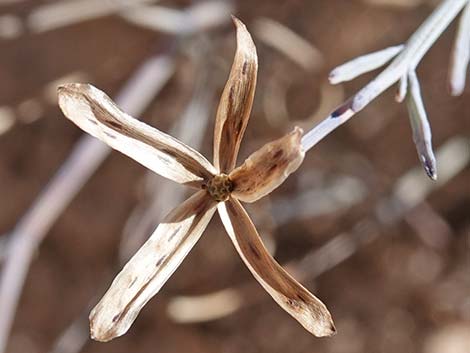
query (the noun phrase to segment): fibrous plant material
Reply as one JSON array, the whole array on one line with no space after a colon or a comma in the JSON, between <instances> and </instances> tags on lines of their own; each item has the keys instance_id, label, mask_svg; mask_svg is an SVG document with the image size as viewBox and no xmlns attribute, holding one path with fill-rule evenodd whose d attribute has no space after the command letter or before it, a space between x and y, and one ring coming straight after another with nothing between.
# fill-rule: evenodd
<instances>
[{"instance_id":1,"label":"fibrous plant material","mask_svg":"<svg viewBox=\"0 0 470 353\"><path fill-rule=\"evenodd\" d=\"M304 156L301 140L302 130L298 128L276 141L269 143L253 154L240 167L235 169L239 147L248 122L254 97L257 73L257 58L256 49L250 35L242 23L234 18L237 29L237 48L231 72L219 103L214 133L214 166L196 151L170 136L138 121L124 113L102 92L90 85L84 84L70 84L59 87L59 103L65 115L81 128L159 174L179 183L198 189L195 194L172 211L157 228L149 239L127 264L113 282L107 292L90 314L91 333L93 338L102 341L107 341L123 334L127 331L144 305L156 294L179 265L197 241L217 209L227 232L243 260L254 276L278 304L302 324L308 331L317 336L328 336L334 334L335 328L330 314L323 303L314 296L285 271L272 257L264 246L253 224L238 199L251 202L269 193L283 182L285 178L299 167Z\"/></svg>"}]
</instances>

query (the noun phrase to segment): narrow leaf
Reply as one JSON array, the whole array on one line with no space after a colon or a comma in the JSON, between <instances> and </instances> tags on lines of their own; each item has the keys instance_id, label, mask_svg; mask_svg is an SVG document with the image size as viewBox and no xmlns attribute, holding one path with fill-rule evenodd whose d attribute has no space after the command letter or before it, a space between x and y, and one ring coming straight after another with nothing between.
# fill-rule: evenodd
<instances>
[{"instance_id":1,"label":"narrow leaf","mask_svg":"<svg viewBox=\"0 0 470 353\"><path fill-rule=\"evenodd\" d=\"M236 162L241 140L245 131L250 115L255 92L258 65L256 49L251 37L244 24L236 18L232 17L237 29L237 47L231 71L220 100L217 112L214 134L214 165L221 173L227 173L235 167Z\"/></svg>"},{"instance_id":2,"label":"narrow leaf","mask_svg":"<svg viewBox=\"0 0 470 353\"><path fill-rule=\"evenodd\" d=\"M458 27L453 49L452 49L449 77L450 91L453 96L457 96L463 93L465 86L468 66L470 58L470 3L464 7Z\"/></svg>"},{"instance_id":3,"label":"narrow leaf","mask_svg":"<svg viewBox=\"0 0 470 353\"><path fill-rule=\"evenodd\" d=\"M396 93L395 99L398 103L402 103L405 99L407 94L408 86L408 75L404 75L400 80L399 82L397 94Z\"/></svg>"},{"instance_id":4,"label":"narrow leaf","mask_svg":"<svg viewBox=\"0 0 470 353\"><path fill-rule=\"evenodd\" d=\"M431 179L436 180L437 176L435 156L432 147L432 135L430 126L421 95L419 83L415 71L409 73L409 88L407 96L407 104L412 130L414 143L415 143L419 158L427 174Z\"/></svg>"},{"instance_id":5,"label":"narrow leaf","mask_svg":"<svg viewBox=\"0 0 470 353\"><path fill-rule=\"evenodd\" d=\"M223 223L240 256L254 276L275 301L309 331L316 336L320 337L333 335L336 331L330 314L325 305L292 277L274 260L264 246L252 222L240 203L235 199L230 199L226 202L218 204L218 210Z\"/></svg>"},{"instance_id":6,"label":"narrow leaf","mask_svg":"<svg viewBox=\"0 0 470 353\"><path fill-rule=\"evenodd\" d=\"M337 84L342 82L349 81L363 74L376 69L384 65L402 51L405 45L399 45L397 46L389 47L385 49L371 53L366 55L360 56L344 64L339 66L332 70L329 76L329 80L331 84Z\"/></svg>"},{"instance_id":7,"label":"narrow leaf","mask_svg":"<svg viewBox=\"0 0 470 353\"><path fill-rule=\"evenodd\" d=\"M245 202L253 202L268 194L284 182L284 180L300 166L303 160L305 154L301 144L302 129L296 127L292 132L279 139L265 145L253 154L239 167L232 171L229 176L233 183L234 187L232 196Z\"/></svg>"},{"instance_id":8,"label":"narrow leaf","mask_svg":"<svg viewBox=\"0 0 470 353\"><path fill-rule=\"evenodd\" d=\"M125 154L156 173L177 182L194 186L199 186L203 180L209 179L215 172L214 168L201 154L174 138L122 112L106 94L89 84L75 84L61 85L58 90L59 104L65 116L86 132L106 143L111 147Z\"/></svg>"},{"instance_id":9,"label":"narrow leaf","mask_svg":"<svg viewBox=\"0 0 470 353\"><path fill-rule=\"evenodd\" d=\"M198 240L215 212L215 202L209 198L205 191L199 191L171 212L157 228L149 239L131 259L117 276L104 296L92 311L90 315L90 329L92 338L101 341L108 341L125 333L134 321L142 308L160 289L177 268Z\"/></svg>"}]
</instances>

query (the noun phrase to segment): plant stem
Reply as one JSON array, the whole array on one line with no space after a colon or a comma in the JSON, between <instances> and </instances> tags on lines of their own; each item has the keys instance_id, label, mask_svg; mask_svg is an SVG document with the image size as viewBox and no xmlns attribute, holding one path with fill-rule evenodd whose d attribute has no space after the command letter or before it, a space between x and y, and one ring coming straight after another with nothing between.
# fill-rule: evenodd
<instances>
[{"instance_id":1,"label":"plant stem","mask_svg":"<svg viewBox=\"0 0 470 353\"><path fill-rule=\"evenodd\" d=\"M303 148L308 151L326 136L368 105L374 99L399 80L410 71L414 71L424 56L430 48L467 3L469 3L469 0L444 0L415 32L408 41L403 51L391 62L389 66L351 98L336 109L325 119L303 136L302 141Z\"/></svg>"}]
</instances>

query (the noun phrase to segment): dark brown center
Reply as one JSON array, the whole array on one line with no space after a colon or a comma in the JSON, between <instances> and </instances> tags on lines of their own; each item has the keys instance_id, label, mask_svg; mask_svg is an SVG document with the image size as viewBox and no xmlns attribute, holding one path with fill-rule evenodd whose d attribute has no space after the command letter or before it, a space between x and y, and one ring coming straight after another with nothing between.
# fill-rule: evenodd
<instances>
[{"instance_id":1,"label":"dark brown center","mask_svg":"<svg viewBox=\"0 0 470 353\"><path fill-rule=\"evenodd\" d=\"M224 174L220 174L215 176L210 180L206 183L206 188L208 192L214 200L220 202L225 201L229 198L230 194L233 190L233 183L230 179L228 175Z\"/></svg>"}]
</instances>

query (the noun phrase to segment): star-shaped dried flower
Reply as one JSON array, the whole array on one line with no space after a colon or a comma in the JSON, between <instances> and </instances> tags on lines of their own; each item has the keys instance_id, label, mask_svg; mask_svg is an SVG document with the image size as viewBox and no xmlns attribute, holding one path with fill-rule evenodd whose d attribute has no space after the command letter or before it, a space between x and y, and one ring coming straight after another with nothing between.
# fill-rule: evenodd
<instances>
[{"instance_id":1,"label":"star-shaped dried flower","mask_svg":"<svg viewBox=\"0 0 470 353\"><path fill-rule=\"evenodd\" d=\"M298 128L283 137L264 146L252 155L239 167L235 168L240 143L247 125L254 97L257 73L257 58L256 49L249 33L242 22L234 18L237 31L237 48L231 72L221 98L217 112L214 135L214 167L201 154L176 139L125 114L101 91L88 84L69 84L59 87L59 104L65 115L82 129L155 172L172 180L200 190L168 214L151 236L119 273L104 296L90 314L91 335L96 340L107 341L124 334L129 328L142 308L160 289L180 264L198 240L217 209L227 232L239 254L253 275L278 304L304 326L308 331L317 336L330 336L336 331L330 314L324 304L293 278L273 259L264 246L255 227L240 202L253 202L271 192L299 167L304 157L301 141L302 130Z\"/></svg>"}]
</instances>

